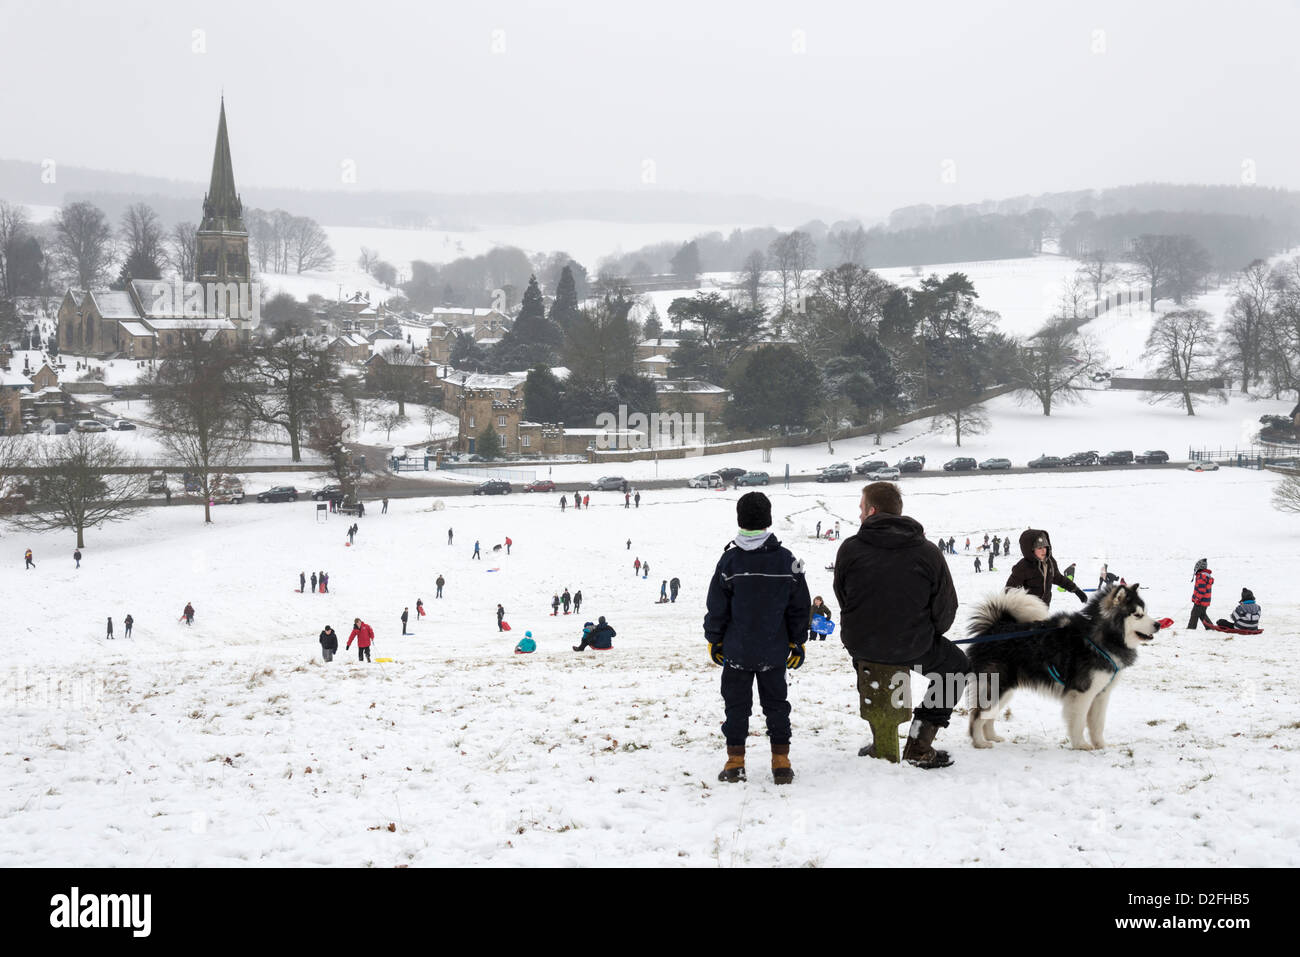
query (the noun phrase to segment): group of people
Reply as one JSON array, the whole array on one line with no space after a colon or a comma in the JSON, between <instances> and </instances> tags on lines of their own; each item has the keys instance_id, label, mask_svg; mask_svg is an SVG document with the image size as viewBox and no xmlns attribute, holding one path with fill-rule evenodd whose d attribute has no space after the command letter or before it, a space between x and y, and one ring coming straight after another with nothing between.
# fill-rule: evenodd
<instances>
[{"instance_id":1,"label":"group of people","mask_svg":"<svg viewBox=\"0 0 1300 957\"><path fill-rule=\"evenodd\" d=\"M1194 631L1199 621L1208 629L1212 631L1208 613L1214 580L1206 558L1201 558L1194 564L1192 607L1188 628ZM1238 631L1260 631L1261 609L1251 589L1243 587L1240 601L1234 610L1231 619L1220 619L1214 624L1217 628Z\"/></svg>"},{"instance_id":2,"label":"group of people","mask_svg":"<svg viewBox=\"0 0 1300 957\"><path fill-rule=\"evenodd\" d=\"M899 487L886 481L866 485L859 501L861 528L841 543L834 565L833 589L839 606L841 638L853 661L864 714L881 692L872 672L874 664L897 665L924 673L931 682L921 704L914 708L902 759L924 769L951 765L949 754L934 747L935 736L946 726L964 691L970 660L946 635L956 617L958 599L943 548L927 539L919 522L904 515ZM755 683L770 739L773 780L780 785L794 780L789 757L791 729L785 672L803 665L806 642L821 636L813 630L814 618L831 619L831 611L819 596L811 603L802 565L771 533L771 504L763 493L749 492L737 502L738 535L726 546L710 581L704 627L711 660L722 667L721 686L725 717L723 727L727 756L719 781L744 781L746 741ZM1050 605L1054 585L1070 591L1086 603L1087 595L1058 568L1046 530L1028 529L1019 536L1022 557L1013 567L1006 587L1022 589ZM875 756L875 741L859 750L859 755Z\"/></svg>"},{"instance_id":3,"label":"group of people","mask_svg":"<svg viewBox=\"0 0 1300 957\"><path fill-rule=\"evenodd\" d=\"M680 590L681 584L679 578L674 577L669 580L661 580L661 586L660 597L657 603L675 603Z\"/></svg>"},{"instance_id":4,"label":"group of people","mask_svg":"<svg viewBox=\"0 0 1300 957\"><path fill-rule=\"evenodd\" d=\"M578 614L580 610L582 599L581 589L571 594L567 586L562 592L554 594L551 604L553 610L551 616L558 616L561 606L563 607L563 614L568 615L572 605L572 613Z\"/></svg>"},{"instance_id":5,"label":"group of people","mask_svg":"<svg viewBox=\"0 0 1300 957\"><path fill-rule=\"evenodd\" d=\"M300 572L300 592L306 592L308 582L310 582L310 591L313 593L328 593L329 575L323 570L318 572L314 572L308 577L305 572Z\"/></svg>"},{"instance_id":6,"label":"group of people","mask_svg":"<svg viewBox=\"0 0 1300 957\"><path fill-rule=\"evenodd\" d=\"M132 615L128 613L123 620L124 630L124 637L129 638L131 637L134 620ZM106 636L107 640L114 640L114 629L112 616L107 618L107 629ZM190 609L191 613L192 618L192 609Z\"/></svg>"},{"instance_id":7,"label":"group of people","mask_svg":"<svg viewBox=\"0 0 1300 957\"><path fill-rule=\"evenodd\" d=\"M358 661L371 662L371 648L375 639L374 629L359 618L354 618L354 625L344 649L349 651L354 640L358 643ZM326 625L319 635L323 660L327 662L331 662L338 649L338 637L331 625Z\"/></svg>"},{"instance_id":8,"label":"group of people","mask_svg":"<svg viewBox=\"0 0 1300 957\"><path fill-rule=\"evenodd\" d=\"M993 535L991 540L989 534L985 533L983 543L976 545L976 552L988 552L989 568L993 570L993 558L1000 553L1004 556L1009 556L1010 546L1010 535L1004 536ZM935 542L942 553L957 555L956 537L950 536L945 539L941 537ZM971 549L971 539L966 537L964 550L968 553Z\"/></svg>"},{"instance_id":9,"label":"group of people","mask_svg":"<svg viewBox=\"0 0 1300 957\"><path fill-rule=\"evenodd\" d=\"M585 495L580 495L575 492L573 498L573 505L575 509L589 509L590 499L589 494ZM562 512L568 507L568 499L566 495L562 495L560 501L560 505Z\"/></svg>"},{"instance_id":10,"label":"group of people","mask_svg":"<svg viewBox=\"0 0 1300 957\"><path fill-rule=\"evenodd\" d=\"M833 528L828 528L825 534L826 539L830 541L836 541L840 540L840 523L837 519L834 523ZM815 538L820 539L823 537L822 528L822 521L818 520L816 524Z\"/></svg>"}]
</instances>

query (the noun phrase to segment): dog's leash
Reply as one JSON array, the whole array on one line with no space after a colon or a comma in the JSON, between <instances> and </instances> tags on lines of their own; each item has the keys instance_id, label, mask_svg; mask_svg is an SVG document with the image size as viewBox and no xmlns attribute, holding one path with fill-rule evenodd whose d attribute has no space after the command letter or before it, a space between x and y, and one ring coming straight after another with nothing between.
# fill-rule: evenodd
<instances>
[{"instance_id":1,"label":"dog's leash","mask_svg":"<svg viewBox=\"0 0 1300 957\"><path fill-rule=\"evenodd\" d=\"M1046 634L1053 631L1063 630L1061 626L1053 626L1044 628L1033 629L1024 631L981 636L953 641L952 644L973 644Z\"/></svg>"}]
</instances>

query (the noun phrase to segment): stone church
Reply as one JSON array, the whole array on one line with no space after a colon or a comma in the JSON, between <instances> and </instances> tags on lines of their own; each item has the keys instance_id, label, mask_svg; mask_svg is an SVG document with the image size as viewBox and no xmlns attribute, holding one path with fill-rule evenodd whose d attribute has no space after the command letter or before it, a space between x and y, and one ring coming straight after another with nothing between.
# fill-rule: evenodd
<instances>
[{"instance_id":1,"label":"stone church","mask_svg":"<svg viewBox=\"0 0 1300 957\"><path fill-rule=\"evenodd\" d=\"M184 281L130 280L124 290L68 290L59 308L57 337L60 352L105 358L114 356L139 359L164 357L179 350L186 333L199 333L208 339L220 339L232 344L247 336L259 318L258 290L251 281L248 232L244 222L242 202L235 186L223 98L221 106L209 188L203 203L203 218L196 237L195 274Z\"/></svg>"}]
</instances>

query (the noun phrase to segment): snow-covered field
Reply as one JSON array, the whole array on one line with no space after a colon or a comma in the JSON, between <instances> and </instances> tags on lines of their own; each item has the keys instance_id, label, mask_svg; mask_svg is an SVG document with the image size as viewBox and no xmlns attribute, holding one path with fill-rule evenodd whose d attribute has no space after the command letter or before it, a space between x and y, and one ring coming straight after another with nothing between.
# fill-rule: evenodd
<instances>
[{"instance_id":1,"label":"snow-covered field","mask_svg":"<svg viewBox=\"0 0 1300 957\"><path fill-rule=\"evenodd\" d=\"M1265 635L1241 638L1180 629L1160 633L1114 695L1104 752L1068 751L1057 705L1025 694L999 728L1009 739L989 752L970 748L958 717L943 738L957 764L934 773L857 758L864 737L848 658L834 639L816 645L789 683L794 707L793 787L771 785L760 716L751 723L750 783L719 785L721 702L700 630L707 576L734 527L734 492L652 491L631 511L615 495L592 496L592 512L560 512L551 497L398 501L363 520L355 547L344 547L345 520L318 522L310 503L219 509L207 528L197 507L156 508L129 523L89 531L81 569L73 569L70 536L2 530L9 560L0 567L9 623L0 640L7 735L0 753L0 864L93 865L859 865L879 862L879 847L901 848L907 858L974 865L1300 865L1300 822L1292 812L1300 731L1282 664L1300 613L1294 590L1294 544L1300 518L1273 512L1268 500L1276 475L1234 469L1199 476L1185 471L968 477L903 485L906 509L935 537L1015 533L1028 525L1049 527L1062 564L1077 562L1086 587L1102 562L1142 587L1155 613L1186 621L1193 561L1206 555L1217 579L1212 615L1225 615L1246 585L1263 605ZM830 599L832 544L809 539L816 520L855 528L858 484L771 489L776 534L808 562L810 589ZM316 634L328 622L345 638L355 615L373 623L381 663L321 662ZM619 632L612 653L572 653L581 620L605 614ZM950 559L965 611L1007 573L975 575L969 555ZM583 616L550 619L549 596L566 587L584 592ZM296 594L298 571L329 570L331 595ZM398 615L422 597L431 616L401 638ZM685 586L677 604L655 605L660 581L678 575ZM527 628L540 648L528 658L510 652ZM499 635L492 612L500 601L514 630ZM187 600L198 609L193 629L176 621ZM651 562L649 579L631 578L634 557ZM135 637L121 638L124 614L135 616ZM33 547L37 569L23 570L20 554ZM447 578L444 600L432 598L438 573ZM913 814L920 787L930 814ZM510 535L513 555L490 551ZM102 639L109 614L119 638Z\"/></svg>"}]
</instances>

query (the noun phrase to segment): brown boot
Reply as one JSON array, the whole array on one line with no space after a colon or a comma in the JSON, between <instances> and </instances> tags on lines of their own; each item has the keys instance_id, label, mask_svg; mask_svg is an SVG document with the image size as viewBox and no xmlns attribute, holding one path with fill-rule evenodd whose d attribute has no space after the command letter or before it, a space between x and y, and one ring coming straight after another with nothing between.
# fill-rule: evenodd
<instances>
[{"instance_id":1,"label":"brown boot","mask_svg":"<svg viewBox=\"0 0 1300 957\"><path fill-rule=\"evenodd\" d=\"M729 783L747 781L744 763L745 745L735 746L727 745L727 761L723 769L718 776L719 781Z\"/></svg>"},{"instance_id":2,"label":"brown boot","mask_svg":"<svg viewBox=\"0 0 1300 957\"><path fill-rule=\"evenodd\" d=\"M902 758L915 766L928 769L949 766L953 763L947 752L934 749L931 744L941 726L914 718L909 730L907 741Z\"/></svg>"},{"instance_id":3,"label":"brown boot","mask_svg":"<svg viewBox=\"0 0 1300 957\"><path fill-rule=\"evenodd\" d=\"M794 773L791 767L789 757L790 744L771 744L772 756L772 770L774 783L779 785L791 783L794 778Z\"/></svg>"}]
</instances>

